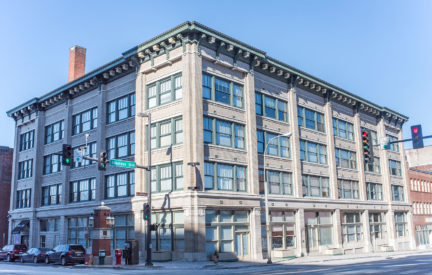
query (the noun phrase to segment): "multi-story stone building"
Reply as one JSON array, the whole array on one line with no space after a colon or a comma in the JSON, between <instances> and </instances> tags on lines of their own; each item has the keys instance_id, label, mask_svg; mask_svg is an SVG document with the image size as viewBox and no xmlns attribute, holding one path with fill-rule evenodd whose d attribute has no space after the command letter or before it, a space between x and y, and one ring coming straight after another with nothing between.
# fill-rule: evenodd
<instances>
[{"instance_id":1,"label":"multi-story stone building","mask_svg":"<svg viewBox=\"0 0 432 275\"><path fill-rule=\"evenodd\" d=\"M395 249L407 249L413 246L410 206L405 196L407 183L405 170L401 164L404 158L403 148L386 151L375 148L375 162L365 166L360 135L362 127L371 130L376 144L379 137L387 136L402 139L402 125L408 117L373 103L270 57L263 51L195 22L186 22L123 53L121 57L41 97L27 102L9 111L8 115L16 120L16 146L26 133L34 132L34 147L15 152L11 220L11 230L20 224L28 224L30 245L52 246L60 242L76 242L91 246L87 225L88 216L102 201L112 209L116 224L112 231L112 248L122 247L126 239L138 239L143 254L145 228L142 216L142 208L147 199L137 195L146 192L146 171L141 169L129 170L109 166L105 172L97 171L97 165L87 162L78 167L61 167L58 155L63 144L72 144L73 148L84 145L88 137L88 155L96 156L102 151L107 151L110 158L132 160L147 166L146 129L147 118L135 115L139 113L151 113L152 187L153 222L158 224L157 231L153 232L154 257L161 259L205 260L217 250L221 258L262 259L267 253L264 225L263 180L264 167L269 183L269 202L274 257L320 253L354 253ZM397 189L400 195L392 198L392 189ZM270 140L264 157L264 149Z\"/></svg>"},{"instance_id":2,"label":"multi-story stone building","mask_svg":"<svg viewBox=\"0 0 432 275\"><path fill-rule=\"evenodd\" d=\"M432 156L432 146L427 146L420 149L412 149L406 150L408 171L408 174L410 186L409 200L412 204L413 222L413 227L415 231L416 241L417 246L423 248L429 248L432 244Z\"/></svg>"},{"instance_id":3,"label":"multi-story stone building","mask_svg":"<svg viewBox=\"0 0 432 275\"><path fill-rule=\"evenodd\" d=\"M0 146L0 245L4 245L7 244L8 238L8 218L9 204L11 183L12 173L12 167L13 149L5 146Z\"/></svg>"}]
</instances>

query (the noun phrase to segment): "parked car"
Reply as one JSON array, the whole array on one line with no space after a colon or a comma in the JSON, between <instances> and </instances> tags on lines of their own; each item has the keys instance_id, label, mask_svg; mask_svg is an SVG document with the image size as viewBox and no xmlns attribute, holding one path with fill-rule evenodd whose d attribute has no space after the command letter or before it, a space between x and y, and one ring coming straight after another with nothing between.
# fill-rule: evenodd
<instances>
[{"instance_id":1,"label":"parked car","mask_svg":"<svg viewBox=\"0 0 432 275\"><path fill-rule=\"evenodd\" d=\"M27 249L26 245L22 244L17 244L13 245L7 245L3 247L0 251L0 260L5 260L9 262L14 261L18 259L20 259L22 253L24 253L28 250Z\"/></svg>"},{"instance_id":2,"label":"parked car","mask_svg":"<svg viewBox=\"0 0 432 275\"><path fill-rule=\"evenodd\" d=\"M70 263L77 263L84 264L85 260L85 256L86 252L84 247L82 245L74 244L64 244L56 246L52 251L46 252L45 261L46 264L53 263L59 263L63 265L66 265Z\"/></svg>"},{"instance_id":3,"label":"parked car","mask_svg":"<svg viewBox=\"0 0 432 275\"><path fill-rule=\"evenodd\" d=\"M44 262L46 256L48 251L51 251L51 249L47 248L32 248L27 251L27 252L22 254L20 259L21 263L28 262L38 263L39 262Z\"/></svg>"}]
</instances>

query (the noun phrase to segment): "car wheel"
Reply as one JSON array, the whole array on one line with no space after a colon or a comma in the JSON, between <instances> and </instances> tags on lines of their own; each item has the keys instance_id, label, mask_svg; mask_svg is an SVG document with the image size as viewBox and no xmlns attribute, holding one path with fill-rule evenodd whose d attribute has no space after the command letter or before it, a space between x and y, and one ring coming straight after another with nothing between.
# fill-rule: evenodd
<instances>
[{"instance_id":1,"label":"car wheel","mask_svg":"<svg viewBox=\"0 0 432 275\"><path fill-rule=\"evenodd\" d=\"M11 258L9 254L8 254L6 258L6 260L7 262L11 262Z\"/></svg>"},{"instance_id":2,"label":"car wheel","mask_svg":"<svg viewBox=\"0 0 432 275\"><path fill-rule=\"evenodd\" d=\"M61 265L64 266L67 264L66 258L64 257L62 257L61 260Z\"/></svg>"},{"instance_id":3,"label":"car wheel","mask_svg":"<svg viewBox=\"0 0 432 275\"><path fill-rule=\"evenodd\" d=\"M48 256L46 257L45 258L45 264L49 264L50 263L49 260Z\"/></svg>"},{"instance_id":4,"label":"car wheel","mask_svg":"<svg viewBox=\"0 0 432 275\"><path fill-rule=\"evenodd\" d=\"M33 258L33 263L36 264L38 263L38 258L36 257Z\"/></svg>"}]
</instances>

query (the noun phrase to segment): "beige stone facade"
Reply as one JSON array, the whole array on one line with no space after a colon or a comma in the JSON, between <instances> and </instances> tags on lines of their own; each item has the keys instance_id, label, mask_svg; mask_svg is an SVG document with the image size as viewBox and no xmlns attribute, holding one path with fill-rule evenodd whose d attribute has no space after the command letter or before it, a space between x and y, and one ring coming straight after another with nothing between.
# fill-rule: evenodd
<instances>
[{"instance_id":1,"label":"beige stone facade","mask_svg":"<svg viewBox=\"0 0 432 275\"><path fill-rule=\"evenodd\" d=\"M406 171L399 166L404 159L403 148L393 151L381 150L375 140L374 156L379 157L379 168L374 172L365 172L361 139L361 127L375 132L378 140L388 134L402 139L402 124L408 118L386 108L378 106L293 68L268 56L264 52L194 22L187 22L125 53L122 63L132 65L136 71L121 75L115 66L94 73L95 77L104 79L94 93L100 119L95 138L98 143L98 153L107 147L106 138L129 130L135 131L134 159L138 164L147 165L147 118L138 116L120 123L129 125L116 128L106 123L108 109L107 102L129 92L129 81L135 81L135 113L152 113L152 166L154 170L154 189L152 194L153 222L159 225L153 241L154 258L161 260L207 260L217 251L221 260L257 260L266 257L267 253L264 230L264 214L263 177L259 171L265 168L272 182L269 204L272 221L273 258L317 254L358 253L376 251L409 249L413 247L411 214L407 196L396 201L392 196L392 185L401 186L404 193L408 193ZM140 240L140 249L145 255L144 244L145 223L142 218L142 206L148 199L144 196L133 196L121 198L109 198L107 187L108 176L123 171L119 168L108 167L107 172L98 172L94 166L90 172L95 174L97 185L96 200L85 204L79 212L83 216L89 215L92 209L102 201L111 208L113 213L133 215L133 238ZM69 241L68 224L74 208L68 200L70 196L69 183L72 176L68 169L64 174L63 202L61 206L50 206L61 219L61 241ZM29 213L31 232L38 233L37 222L45 208L38 206L38 202L29 209L11 209L12 221L20 221L21 212ZM262 136L270 137L288 132L292 134L286 142L276 138L276 145L271 145L264 161ZM146 170L135 169L135 194L147 192ZM22 121L37 122L38 116L30 112ZM18 109L8 113L18 121L22 120ZM24 123L17 122L17 144ZM70 84L66 91L80 85L84 78ZM338 120L351 130L338 129ZM72 102L91 94L72 96ZM36 189L40 188L35 180L28 185ZM36 245L39 241L30 233L31 242ZM339 137L339 130L352 137ZM75 112L68 107L69 119ZM351 186L349 190L341 188L341 184ZM49 112L51 107L45 107L41 113ZM351 159L345 161L345 154L351 155ZM263 108L263 115L259 114L257 108ZM21 181L15 180L15 185L21 185ZM116 66L123 68L120 60ZM40 122L40 128L47 124ZM189 165L198 162L197 166Z\"/></svg>"}]
</instances>

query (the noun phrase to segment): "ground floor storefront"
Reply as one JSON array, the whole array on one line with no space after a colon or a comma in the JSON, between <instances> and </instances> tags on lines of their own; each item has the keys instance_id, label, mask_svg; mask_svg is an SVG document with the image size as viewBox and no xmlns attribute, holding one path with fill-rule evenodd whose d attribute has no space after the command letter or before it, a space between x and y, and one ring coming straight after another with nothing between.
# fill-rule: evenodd
<instances>
[{"instance_id":1,"label":"ground floor storefront","mask_svg":"<svg viewBox=\"0 0 432 275\"><path fill-rule=\"evenodd\" d=\"M413 248L413 232L409 205L391 207L387 204L375 205L302 200L290 201L276 199L269 204L271 249L272 258L299 257L309 255L336 255L341 254L407 250ZM154 196L152 219L155 229L152 233L152 249L153 259L161 261L172 260L211 260L216 254L220 260L260 260L267 257L268 253L265 212L262 200L254 198L228 196L200 197L192 193L189 198L172 196L167 204L167 196ZM59 209L42 212L28 213L25 219L15 219L12 214L11 232L17 232L9 237L11 243L26 241L30 247L54 247L59 244L68 243L82 244L90 253L92 246L92 228L89 222L94 206L77 209ZM142 206L145 199L141 198L129 203L116 203L104 202L112 209L111 214L115 219L115 224L111 230L111 249L124 248L129 240L138 240L140 256L145 257L145 239L146 225L143 219ZM18 230L20 224L27 228Z\"/></svg>"}]
</instances>

